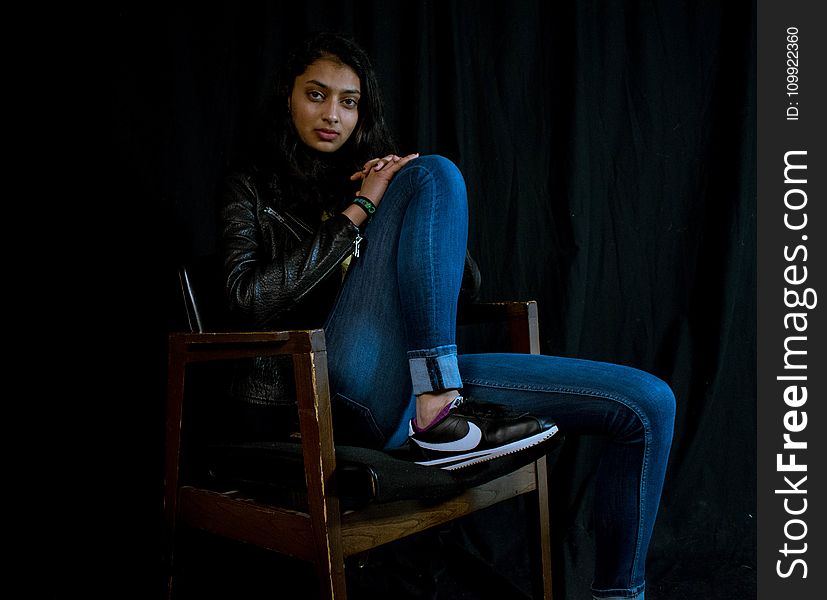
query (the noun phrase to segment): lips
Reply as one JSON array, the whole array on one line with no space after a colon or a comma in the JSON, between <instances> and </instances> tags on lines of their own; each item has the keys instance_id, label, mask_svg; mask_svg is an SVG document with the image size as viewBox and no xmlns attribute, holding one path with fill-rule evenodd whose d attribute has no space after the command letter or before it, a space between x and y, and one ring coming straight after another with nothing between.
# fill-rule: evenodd
<instances>
[{"instance_id":1,"label":"lips","mask_svg":"<svg viewBox=\"0 0 827 600\"><path fill-rule=\"evenodd\" d=\"M340 135L337 131L328 129L315 129L314 131L321 140L332 141Z\"/></svg>"}]
</instances>

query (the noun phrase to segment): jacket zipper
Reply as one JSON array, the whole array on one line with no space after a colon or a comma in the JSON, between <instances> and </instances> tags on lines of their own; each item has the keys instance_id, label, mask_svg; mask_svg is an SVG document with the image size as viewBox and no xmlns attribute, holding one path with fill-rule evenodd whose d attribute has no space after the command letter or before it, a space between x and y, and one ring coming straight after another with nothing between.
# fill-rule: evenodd
<instances>
[{"instance_id":1,"label":"jacket zipper","mask_svg":"<svg viewBox=\"0 0 827 600\"><path fill-rule=\"evenodd\" d=\"M295 230L290 225L282 215L277 212L271 207L268 206L263 209L267 214L271 215L287 228L297 239L301 240L301 238ZM360 255L360 244L364 238L358 232L354 242L354 247L353 254L354 258L358 258ZM304 223L288 213L284 213L299 226L306 230L309 234L313 231ZM342 261L348 254L344 254L341 259Z\"/></svg>"},{"instance_id":2,"label":"jacket zipper","mask_svg":"<svg viewBox=\"0 0 827 600\"><path fill-rule=\"evenodd\" d=\"M297 217L288 212L285 212L284 215L291 220L297 225L308 233L313 233L313 231L310 227Z\"/></svg>"},{"instance_id":3,"label":"jacket zipper","mask_svg":"<svg viewBox=\"0 0 827 600\"><path fill-rule=\"evenodd\" d=\"M314 284L309 287L300 295L295 298L297 302L308 293L313 290L318 283L327 278L330 273L347 257L349 251L345 251L342 255ZM263 211L271 216L288 229L298 240L302 239L296 231L290 225L285 218L271 207L266 206ZM358 232L354 242L354 248L352 253L354 258L358 258L360 254L360 244L364 239ZM286 213L298 226L304 228L309 234L313 231L305 224L288 213Z\"/></svg>"},{"instance_id":4,"label":"jacket zipper","mask_svg":"<svg viewBox=\"0 0 827 600\"><path fill-rule=\"evenodd\" d=\"M301 241L301 237L295 230L286 220L283 216L267 205L264 209L264 212L276 219L280 223L298 240Z\"/></svg>"}]
</instances>

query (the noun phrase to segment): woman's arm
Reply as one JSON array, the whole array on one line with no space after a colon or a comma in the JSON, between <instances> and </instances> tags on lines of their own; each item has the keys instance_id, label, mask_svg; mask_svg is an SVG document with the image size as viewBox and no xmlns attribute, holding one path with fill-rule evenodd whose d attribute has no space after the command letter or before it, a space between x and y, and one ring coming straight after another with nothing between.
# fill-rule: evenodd
<instances>
[{"instance_id":1,"label":"woman's arm","mask_svg":"<svg viewBox=\"0 0 827 600\"><path fill-rule=\"evenodd\" d=\"M266 327L294 306L318 283L334 270L353 250L359 235L359 228L344 215L337 215L318 224L314 230L306 231L293 225L292 229L296 232L289 244L284 241L291 235L288 229L280 230L280 223L272 222L272 229L277 233L272 240L264 240L257 213L257 193L250 176L236 175L228 178L225 184L221 214L221 237L226 283L231 309L240 314L254 327ZM276 214L271 218L276 219L281 215Z\"/></svg>"}]
</instances>

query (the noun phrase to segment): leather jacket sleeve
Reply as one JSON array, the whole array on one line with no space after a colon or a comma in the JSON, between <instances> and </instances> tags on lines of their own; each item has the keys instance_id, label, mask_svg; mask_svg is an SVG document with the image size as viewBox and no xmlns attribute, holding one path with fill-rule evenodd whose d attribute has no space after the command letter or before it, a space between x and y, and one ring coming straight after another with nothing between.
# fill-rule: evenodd
<instances>
[{"instance_id":1,"label":"leather jacket sleeve","mask_svg":"<svg viewBox=\"0 0 827 600\"><path fill-rule=\"evenodd\" d=\"M239 174L227 178L222 196L221 221L221 240L224 259L224 272L231 311L241 316L250 326L262 328L272 326L277 319L300 303L303 297L330 274L354 249L360 229L345 216L338 214L311 227L282 210L278 210L264 201L250 176Z\"/></svg>"}]
</instances>

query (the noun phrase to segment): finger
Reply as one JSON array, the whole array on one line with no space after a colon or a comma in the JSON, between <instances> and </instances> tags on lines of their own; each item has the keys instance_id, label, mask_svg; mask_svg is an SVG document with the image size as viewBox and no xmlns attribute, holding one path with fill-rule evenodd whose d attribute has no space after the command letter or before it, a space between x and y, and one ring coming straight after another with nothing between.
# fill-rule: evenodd
<instances>
[{"instance_id":1,"label":"finger","mask_svg":"<svg viewBox=\"0 0 827 600\"><path fill-rule=\"evenodd\" d=\"M412 160L418 157L420 153L414 153L404 157L400 157L393 165L394 169L392 170L397 171L407 164Z\"/></svg>"},{"instance_id":2,"label":"finger","mask_svg":"<svg viewBox=\"0 0 827 600\"><path fill-rule=\"evenodd\" d=\"M373 168L374 171L378 171L382 169L386 165L394 161L396 159L397 161L399 157L393 154L391 154L379 160Z\"/></svg>"},{"instance_id":3,"label":"finger","mask_svg":"<svg viewBox=\"0 0 827 600\"><path fill-rule=\"evenodd\" d=\"M364 164L363 167L362 171L365 172L367 171L381 159L377 158L373 158L375 159L371 159Z\"/></svg>"}]
</instances>

